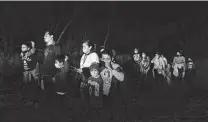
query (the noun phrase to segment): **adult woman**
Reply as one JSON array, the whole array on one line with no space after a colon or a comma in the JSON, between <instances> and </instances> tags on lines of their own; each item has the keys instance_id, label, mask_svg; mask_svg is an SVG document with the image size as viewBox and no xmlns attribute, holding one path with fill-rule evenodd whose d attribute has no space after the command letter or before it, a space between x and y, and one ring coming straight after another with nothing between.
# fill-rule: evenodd
<instances>
[{"instance_id":1,"label":"adult woman","mask_svg":"<svg viewBox=\"0 0 208 122\"><path fill-rule=\"evenodd\" d=\"M84 40L82 44L82 50L84 54L82 56L80 62L80 67L77 71L79 72L80 76L79 82L80 81L78 85L80 86L80 89L81 97L84 103L84 107L87 107L86 109L88 109L88 94L87 80L90 76L90 72L89 67L90 67L92 63L99 63L99 57L97 53L93 51L94 46L91 42L90 40Z\"/></svg>"}]
</instances>

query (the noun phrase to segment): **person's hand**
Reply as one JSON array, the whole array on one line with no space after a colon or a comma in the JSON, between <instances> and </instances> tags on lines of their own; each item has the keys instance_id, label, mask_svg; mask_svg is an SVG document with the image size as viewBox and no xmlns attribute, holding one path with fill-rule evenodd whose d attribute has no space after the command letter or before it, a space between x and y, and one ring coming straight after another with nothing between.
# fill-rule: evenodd
<instances>
[{"instance_id":1,"label":"person's hand","mask_svg":"<svg viewBox=\"0 0 208 122\"><path fill-rule=\"evenodd\" d=\"M110 70L112 70L112 68L111 63L105 63L105 67Z\"/></svg>"},{"instance_id":2,"label":"person's hand","mask_svg":"<svg viewBox=\"0 0 208 122\"><path fill-rule=\"evenodd\" d=\"M76 72L82 73L83 72L81 68L76 70L78 71Z\"/></svg>"},{"instance_id":3,"label":"person's hand","mask_svg":"<svg viewBox=\"0 0 208 122\"><path fill-rule=\"evenodd\" d=\"M31 41L31 44L34 49L35 46L35 42L33 41Z\"/></svg>"},{"instance_id":4,"label":"person's hand","mask_svg":"<svg viewBox=\"0 0 208 122\"><path fill-rule=\"evenodd\" d=\"M65 61L69 60L68 59L68 56L65 56Z\"/></svg>"},{"instance_id":5,"label":"person's hand","mask_svg":"<svg viewBox=\"0 0 208 122\"><path fill-rule=\"evenodd\" d=\"M55 77L53 77L52 80L53 83L55 83Z\"/></svg>"}]
</instances>

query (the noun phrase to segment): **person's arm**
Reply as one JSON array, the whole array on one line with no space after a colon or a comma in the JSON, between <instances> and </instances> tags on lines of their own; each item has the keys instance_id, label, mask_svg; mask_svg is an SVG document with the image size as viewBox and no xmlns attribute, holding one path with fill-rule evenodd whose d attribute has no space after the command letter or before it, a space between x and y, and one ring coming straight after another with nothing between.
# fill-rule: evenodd
<instances>
[{"instance_id":1,"label":"person's arm","mask_svg":"<svg viewBox=\"0 0 208 122\"><path fill-rule=\"evenodd\" d=\"M174 57L172 66L175 66L176 62L176 57Z\"/></svg>"},{"instance_id":2,"label":"person's arm","mask_svg":"<svg viewBox=\"0 0 208 122\"><path fill-rule=\"evenodd\" d=\"M151 63L154 63L155 57L151 60Z\"/></svg>"},{"instance_id":3,"label":"person's arm","mask_svg":"<svg viewBox=\"0 0 208 122\"><path fill-rule=\"evenodd\" d=\"M65 72L68 72L69 71L69 67L68 56L65 56L64 68Z\"/></svg>"},{"instance_id":4,"label":"person's arm","mask_svg":"<svg viewBox=\"0 0 208 122\"><path fill-rule=\"evenodd\" d=\"M124 72L123 72L121 67L117 64L114 65L117 65L113 67L115 68L112 69L112 75L115 76L116 79L122 82L124 81Z\"/></svg>"},{"instance_id":5,"label":"person's arm","mask_svg":"<svg viewBox=\"0 0 208 122\"><path fill-rule=\"evenodd\" d=\"M182 57L183 62L182 60L184 66L184 70L186 70L187 66L186 68L186 61L185 57Z\"/></svg>"},{"instance_id":6,"label":"person's arm","mask_svg":"<svg viewBox=\"0 0 208 122\"><path fill-rule=\"evenodd\" d=\"M165 62L161 57L160 60L159 60L162 65L162 68L164 71L165 67Z\"/></svg>"},{"instance_id":7,"label":"person's arm","mask_svg":"<svg viewBox=\"0 0 208 122\"><path fill-rule=\"evenodd\" d=\"M100 63L100 60L98 55L96 54L98 53L93 53L91 54L90 55L90 59L92 63L97 62L95 63Z\"/></svg>"}]
</instances>

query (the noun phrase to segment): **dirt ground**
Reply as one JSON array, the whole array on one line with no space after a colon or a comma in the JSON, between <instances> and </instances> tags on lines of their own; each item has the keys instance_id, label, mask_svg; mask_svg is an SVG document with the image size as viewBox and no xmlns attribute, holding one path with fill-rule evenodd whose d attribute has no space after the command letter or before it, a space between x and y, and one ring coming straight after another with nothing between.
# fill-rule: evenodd
<instances>
[{"instance_id":1,"label":"dirt ground","mask_svg":"<svg viewBox=\"0 0 208 122\"><path fill-rule=\"evenodd\" d=\"M161 85L155 84L153 80L149 80L143 85L141 89L135 91L135 86L130 83L130 88L131 93L130 98L128 105L127 110L122 106L118 109L118 116L115 122L140 122L140 120L144 120L141 122L172 122L173 120L181 122L189 122L196 119L205 122L208 115L208 97L207 99L208 91L208 82L206 82L208 78L206 74L207 70L203 69L204 70L199 69L197 73L201 73L194 82L192 86L188 85L187 83L183 83L178 81L173 81L173 85ZM90 116L83 116L80 106L81 106L80 98L70 98L66 101L67 107L65 111L60 112L59 110L55 110L51 108L46 108L47 104L43 104L38 108L33 108L30 106L25 106L19 99L17 92L12 93L8 94L1 92L0 97L1 101L0 106L0 122L71 122L91 122L114 121L112 120L108 120L108 112L104 110L100 110L99 113L95 112ZM132 82L131 80L127 82ZM18 91L18 89L15 90Z\"/></svg>"}]
</instances>

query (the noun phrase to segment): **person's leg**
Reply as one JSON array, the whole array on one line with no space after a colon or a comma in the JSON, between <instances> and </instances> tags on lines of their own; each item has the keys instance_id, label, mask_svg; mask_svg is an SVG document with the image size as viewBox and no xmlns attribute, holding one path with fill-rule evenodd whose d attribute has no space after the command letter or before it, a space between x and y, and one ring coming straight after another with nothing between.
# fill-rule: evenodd
<instances>
[{"instance_id":1,"label":"person's leg","mask_svg":"<svg viewBox=\"0 0 208 122\"><path fill-rule=\"evenodd\" d=\"M80 91L80 95L82 100L83 110L84 111L86 112L84 113L88 113L88 108L89 110L88 106L89 108L89 99L88 88L86 86L82 86L81 84Z\"/></svg>"},{"instance_id":2,"label":"person's leg","mask_svg":"<svg viewBox=\"0 0 208 122\"><path fill-rule=\"evenodd\" d=\"M159 78L161 79L159 79L162 85L164 85L164 78L162 77L165 77L161 74L159 74Z\"/></svg>"},{"instance_id":3,"label":"person's leg","mask_svg":"<svg viewBox=\"0 0 208 122\"><path fill-rule=\"evenodd\" d=\"M53 99L55 92L53 88L52 83L50 83L52 79L50 76L46 76L43 78L44 82L44 87L45 85L43 92L42 90L43 95L42 93L42 98L41 103L43 103L45 107L50 106L52 104L53 100Z\"/></svg>"},{"instance_id":4,"label":"person's leg","mask_svg":"<svg viewBox=\"0 0 208 122\"><path fill-rule=\"evenodd\" d=\"M129 90L129 86L128 88L127 84L123 83L120 83L120 91L122 103L123 106L125 111L124 110L126 119L128 119L130 115L129 114L129 106L131 102L131 96Z\"/></svg>"},{"instance_id":5,"label":"person's leg","mask_svg":"<svg viewBox=\"0 0 208 122\"><path fill-rule=\"evenodd\" d=\"M159 81L159 76L157 70L158 69L154 69L155 79L156 84L160 84Z\"/></svg>"},{"instance_id":6,"label":"person's leg","mask_svg":"<svg viewBox=\"0 0 208 122\"><path fill-rule=\"evenodd\" d=\"M121 110L119 110L121 103L121 95L119 95L118 91L117 93L113 92L115 93L110 96L110 100L111 114L110 119L118 119L119 115L118 113L120 112L117 112Z\"/></svg>"},{"instance_id":7,"label":"person's leg","mask_svg":"<svg viewBox=\"0 0 208 122\"><path fill-rule=\"evenodd\" d=\"M33 80L34 94L34 98L33 103L34 101L34 106L36 109L39 105L40 99L39 101L40 96L39 96L41 88L40 90L38 82L39 78L39 74L38 74L36 69L35 69L31 71L32 78Z\"/></svg>"},{"instance_id":8,"label":"person's leg","mask_svg":"<svg viewBox=\"0 0 208 122\"><path fill-rule=\"evenodd\" d=\"M23 80L20 87L20 94L21 98L19 99L24 99L22 100L26 101L27 97L26 98L27 88L28 78L29 74L28 71L25 71L23 74Z\"/></svg>"}]
</instances>

